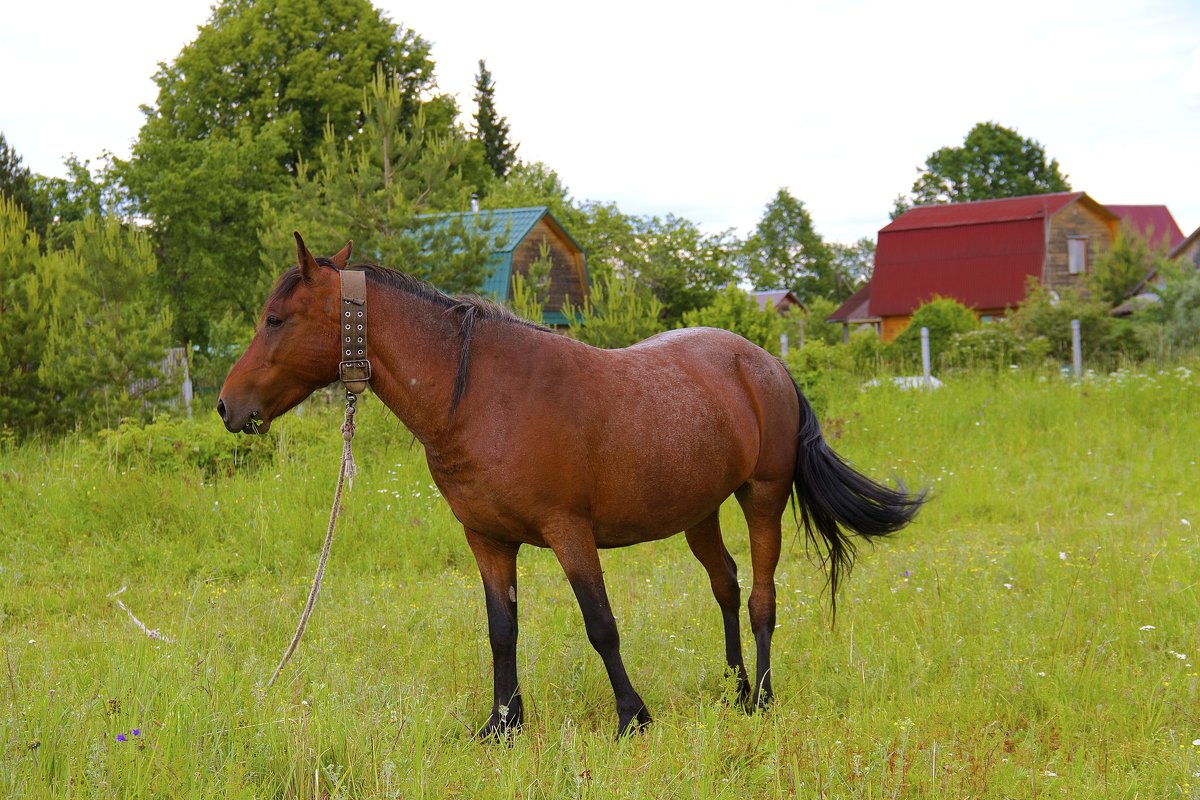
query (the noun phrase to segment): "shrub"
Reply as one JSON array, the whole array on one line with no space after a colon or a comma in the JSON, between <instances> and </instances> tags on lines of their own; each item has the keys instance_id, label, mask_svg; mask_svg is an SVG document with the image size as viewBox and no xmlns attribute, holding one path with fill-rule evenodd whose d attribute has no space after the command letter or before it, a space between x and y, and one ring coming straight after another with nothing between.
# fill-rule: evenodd
<instances>
[{"instance_id":1,"label":"shrub","mask_svg":"<svg viewBox=\"0 0 1200 800\"><path fill-rule=\"evenodd\" d=\"M784 361L787 368L818 415L822 416L827 412L833 393L848 383L854 372L854 361L849 348L842 346L830 346L819 340L808 340L802 347L791 350Z\"/></svg>"},{"instance_id":2,"label":"shrub","mask_svg":"<svg viewBox=\"0 0 1200 800\"><path fill-rule=\"evenodd\" d=\"M777 356L780 349L780 337L785 329L784 319L772 308L762 308L754 298L733 284L729 284L726 288L719 292L708 306L683 313L683 327L705 326L725 329L736 333L757 344Z\"/></svg>"},{"instance_id":3,"label":"shrub","mask_svg":"<svg viewBox=\"0 0 1200 800\"><path fill-rule=\"evenodd\" d=\"M1011 316L1013 329L1026 341L1039 337L1046 339L1050 356L1062 364L1072 361L1072 320L1079 320L1084 361L1090 366L1105 371L1115 368L1123 359L1140 359L1146 355L1146 349L1129 321L1116 319L1109 314L1107 306L1101 301L1085 297L1077 290L1069 288L1057 293L1031 279L1029 291L1023 305Z\"/></svg>"},{"instance_id":4,"label":"shrub","mask_svg":"<svg viewBox=\"0 0 1200 800\"><path fill-rule=\"evenodd\" d=\"M893 358L907 364L921 364L921 327L929 328L930 359L932 364L940 363L941 356L951 347L954 335L976 330L980 325L972 311L951 298L936 298L917 309L908 326L891 344Z\"/></svg>"}]
</instances>

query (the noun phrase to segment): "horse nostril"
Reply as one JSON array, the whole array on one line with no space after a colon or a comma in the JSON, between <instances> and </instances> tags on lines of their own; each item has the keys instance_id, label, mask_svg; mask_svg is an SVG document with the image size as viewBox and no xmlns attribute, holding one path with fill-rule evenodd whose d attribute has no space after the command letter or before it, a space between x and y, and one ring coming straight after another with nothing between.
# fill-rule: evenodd
<instances>
[{"instance_id":1,"label":"horse nostril","mask_svg":"<svg viewBox=\"0 0 1200 800\"><path fill-rule=\"evenodd\" d=\"M217 412L223 421L227 421L227 410L225 405L223 399L219 399L216 408Z\"/></svg>"}]
</instances>

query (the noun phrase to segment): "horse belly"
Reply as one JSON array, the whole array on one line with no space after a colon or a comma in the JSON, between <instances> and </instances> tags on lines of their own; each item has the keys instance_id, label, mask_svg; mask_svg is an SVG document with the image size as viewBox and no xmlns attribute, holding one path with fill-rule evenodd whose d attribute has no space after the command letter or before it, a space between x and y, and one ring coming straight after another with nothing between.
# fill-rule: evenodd
<instances>
[{"instance_id":1,"label":"horse belly","mask_svg":"<svg viewBox=\"0 0 1200 800\"><path fill-rule=\"evenodd\" d=\"M657 419L644 426L631 426L619 446L609 446L596 462L595 490L591 505L595 535L600 547L615 547L669 536L695 525L713 513L753 472L759 436L753 415L735 410L690 408L683 413Z\"/></svg>"}]
</instances>

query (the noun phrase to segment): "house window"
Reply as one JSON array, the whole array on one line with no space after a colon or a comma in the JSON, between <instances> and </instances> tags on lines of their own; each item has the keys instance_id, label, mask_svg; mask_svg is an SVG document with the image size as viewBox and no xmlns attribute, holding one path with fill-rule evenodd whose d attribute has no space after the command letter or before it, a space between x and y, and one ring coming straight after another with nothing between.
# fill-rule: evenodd
<instances>
[{"instance_id":1,"label":"house window","mask_svg":"<svg viewBox=\"0 0 1200 800\"><path fill-rule=\"evenodd\" d=\"M1068 270L1070 274L1082 274L1086 269L1087 264L1088 240L1086 237L1072 237L1067 239L1068 249Z\"/></svg>"}]
</instances>

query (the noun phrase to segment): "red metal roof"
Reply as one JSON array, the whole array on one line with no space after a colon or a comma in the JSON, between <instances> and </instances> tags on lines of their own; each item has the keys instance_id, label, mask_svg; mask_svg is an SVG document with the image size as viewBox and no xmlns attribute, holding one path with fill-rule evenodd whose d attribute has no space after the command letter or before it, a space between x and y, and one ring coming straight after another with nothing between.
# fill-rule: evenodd
<instances>
[{"instance_id":1,"label":"red metal roof","mask_svg":"<svg viewBox=\"0 0 1200 800\"><path fill-rule=\"evenodd\" d=\"M1142 236L1148 239L1152 246L1157 246L1165 240L1168 249L1174 249L1185 239L1184 235L1168 209L1165 205L1106 205L1107 209L1118 216L1124 222L1129 224Z\"/></svg>"},{"instance_id":2,"label":"red metal roof","mask_svg":"<svg viewBox=\"0 0 1200 800\"><path fill-rule=\"evenodd\" d=\"M1040 218L926 229L880 231L869 309L873 316L907 315L936 296L950 297L971 308L985 310L1015 307L1025 298L1027 278L1032 275L1040 278L1044 257L1045 222Z\"/></svg>"},{"instance_id":3,"label":"red metal roof","mask_svg":"<svg viewBox=\"0 0 1200 800\"><path fill-rule=\"evenodd\" d=\"M829 322L852 323L872 322L877 321L879 317L870 315L868 308L870 297L870 281L853 294L825 320Z\"/></svg>"},{"instance_id":4,"label":"red metal roof","mask_svg":"<svg viewBox=\"0 0 1200 800\"><path fill-rule=\"evenodd\" d=\"M1032 219L1041 219L1054 214L1066 206L1085 196L1085 192L1067 192L961 203L915 206L883 228L880 233L895 231L958 226Z\"/></svg>"}]
</instances>

